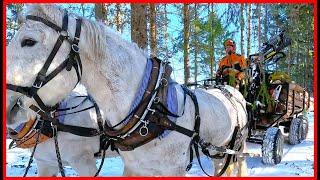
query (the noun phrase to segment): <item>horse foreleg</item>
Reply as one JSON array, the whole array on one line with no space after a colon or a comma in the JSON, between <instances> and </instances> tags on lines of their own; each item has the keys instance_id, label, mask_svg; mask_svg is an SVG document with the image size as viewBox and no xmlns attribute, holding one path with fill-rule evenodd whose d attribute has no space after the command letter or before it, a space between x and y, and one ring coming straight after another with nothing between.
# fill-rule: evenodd
<instances>
[{"instance_id":1,"label":"horse foreleg","mask_svg":"<svg viewBox=\"0 0 320 180\"><path fill-rule=\"evenodd\" d=\"M125 165L124 168L123 176L137 176L137 174L135 173L129 168Z\"/></svg>"},{"instance_id":2,"label":"horse foreleg","mask_svg":"<svg viewBox=\"0 0 320 180\"><path fill-rule=\"evenodd\" d=\"M212 162L213 160L214 172L214 176L217 176L220 171L221 171L224 164L224 159L213 159Z\"/></svg>"},{"instance_id":3,"label":"horse foreleg","mask_svg":"<svg viewBox=\"0 0 320 180\"><path fill-rule=\"evenodd\" d=\"M235 163L233 163L231 162L229 166L227 168L225 174L225 176L229 177L232 176L235 169Z\"/></svg>"},{"instance_id":4,"label":"horse foreleg","mask_svg":"<svg viewBox=\"0 0 320 180\"><path fill-rule=\"evenodd\" d=\"M248 175L247 170L247 166L246 159L242 157L239 157L238 160L239 167L237 175L239 177L243 177Z\"/></svg>"},{"instance_id":5,"label":"horse foreleg","mask_svg":"<svg viewBox=\"0 0 320 180\"><path fill-rule=\"evenodd\" d=\"M37 160L36 161L38 172L38 176L41 177L54 177L58 175L58 167L57 165L53 165L50 163Z\"/></svg>"},{"instance_id":6,"label":"horse foreleg","mask_svg":"<svg viewBox=\"0 0 320 180\"><path fill-rule=\"evenodd\" d=\"M227 155L225 158L219 159L213 159L214 169L214 176L218 176L223 169L224 167L227 162ZM232 162L232 159L231 161L227 167L226 167L225 171L221 176L232 176L234 175L233 171L234 172L236 166L236 162Z\"/></svg>"},{"instance_id":7,"label":"horse foreleg","mask_svg":"<svg viewBox=\"0 0 320 180\"><path fill-rule=\"evenodd\" d=\"M248 176L248 172L246 159L245 157L238 157L237 160L238 158L238 163L239 167L237 176L239 177ZM247 147L245 142L244 142L242 147L244 147L241 150L241 152L245 152L247 151Z\"/></svg>"}]
</instances>

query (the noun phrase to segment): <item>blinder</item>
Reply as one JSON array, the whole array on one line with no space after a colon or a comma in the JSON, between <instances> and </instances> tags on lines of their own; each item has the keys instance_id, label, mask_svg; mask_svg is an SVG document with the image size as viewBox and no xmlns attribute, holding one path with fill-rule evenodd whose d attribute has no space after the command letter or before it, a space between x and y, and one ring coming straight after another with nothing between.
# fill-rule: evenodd
<instances>
[{"instance_id":1,"label":"blinder","mask_svg":"<svg viewBox=\"0 0 320 180\"><path fill-rule=\"evenodd\" d=\"M31 15L27 15L26 18L27 19L40 22L55 30L59 35L59 36L54 46L45 63L37 75L36 79L31 87L27 87L10 84L7 84L7 89L20 93L34 99L42 110L46 112L54 111L57 107L56 106L50 107L46 105L39 96L37 92L42 87L55 77L58 74L65 69L69 72L73 66L76 72L78 80L75 86L80 82L82 74L82 65L81 60L79 54L79 49L78 45L80 37L82 19L76 19L76 28L75 35L73 39L71 39L68 30L68 14L65 10L62 27L60 27L54 23L41 17ZM58 67L53 70L50 74L46 75L49 68L53 60L61 46L65 40L71 45L70 52L68 56Z\"/></svg>"}]
</instances>

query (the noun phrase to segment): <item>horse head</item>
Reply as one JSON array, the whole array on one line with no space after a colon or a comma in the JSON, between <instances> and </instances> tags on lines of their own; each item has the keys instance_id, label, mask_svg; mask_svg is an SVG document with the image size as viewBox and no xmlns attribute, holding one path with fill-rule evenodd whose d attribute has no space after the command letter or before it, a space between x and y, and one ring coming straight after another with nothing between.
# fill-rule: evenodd
<instances>
[{"instance_id":1,"label":"horse head","mask_svg":"<svg viewBox=\"0 0 320 180\"><path fill-rule=\"evenodd\" d=\"M38 106L44 111L48 111L56 104L64 99L75 86L79 80L79 76L81 68L78 62L73 62L76 60L70 60L71 53L76 27L76 19L69 17L63 9L49 5L28 5L27 12L24 21L21 25L19 30L6 48L6 68L7 98L6 102L7 118L7 126L13 128L22 122L36 119L36 113L31 111L29 108L32 104ZM71 68L67 66L76 67Z\"/></svg>"}]
</instances>

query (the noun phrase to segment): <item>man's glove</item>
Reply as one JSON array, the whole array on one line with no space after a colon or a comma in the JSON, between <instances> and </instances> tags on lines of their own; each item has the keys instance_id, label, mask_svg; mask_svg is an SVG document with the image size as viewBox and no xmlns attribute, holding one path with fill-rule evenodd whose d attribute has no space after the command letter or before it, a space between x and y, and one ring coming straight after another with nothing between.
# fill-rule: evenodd
<instances>
[{"instance_id":1,"label":"man's glove","mask_svg":"<svg viewBox=\"0 0 320 180\"><path fill-rule=\"evenodd\" d=\"M237 79L241 81L241 80L245 78L245 73L243 72L239 72L236 76Z\"/></svg>"}]
</instances>

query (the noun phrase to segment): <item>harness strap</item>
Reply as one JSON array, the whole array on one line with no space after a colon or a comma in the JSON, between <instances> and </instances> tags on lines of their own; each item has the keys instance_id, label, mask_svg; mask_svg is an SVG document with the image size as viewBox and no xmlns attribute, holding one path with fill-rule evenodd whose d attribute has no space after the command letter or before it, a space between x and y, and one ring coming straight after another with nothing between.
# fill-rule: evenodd
<instances>
[{"instance_id":1,"label":"harness strap","mask_svg":"<svg viewBox=\"0 0 320 180\"><path fill-rule=\"evenodd\" d=\"M220 171L216 176L221 176L226 170L230 163L232 157L236 157L235 156L234 154L228 154L227 157L226 161L223 167ZM239 130L239 126L236 126L234 132L232 136L232 138L229 144L230 145L230 149L233 149L235 145L237 134Z\"/></svg>"},{"instance_id":2,"label":"harness strap","mask_svg":"<svg viewBox=\"0 0 320 180\"><path fill-rule=\"evenodd\" d=\"M89 99L89 96L82 96L78 95L80 96L76 96L72 99L79 98L84 98L79 104L71 107L63 108L58 108L57 107L56 112L67 111L75 109L80 106L84 104L85 101ZM83 109L82 111L84 111Z\"/></svg>"},{"instance_id":3,"label":"harness strap","mask_svg":"<svg viewBox=\"0 0 320 180\"><path fill-rule=\"evenodd\" d=\"M199 112L199 108L197 99L194 93L186 87L185 86L181 86L181 87L183 90L185 95L189 95L193 102L194 102L195 110L195 121L194 130L190 130L180 126L169 120L168 120L157 122L156 123L164 128L169 130L173 130L185 135L191 137L190 146L189 144L190 150L190 162L187 167L186 170L189 171L192 166L193 156L193 151L192 146L196 147L195 148L196 154L199 154L199 150L198 149L197 144L200 140L199 134L200 128L200 124L201 120ZM198 160L200 163L199 156L199 155L197 155ZM177 116L171 113L174 117ZM200 165L201 167L201 162Z\"/></svg>"},{"instance_id":4,"label":"harness strap","mask_svg":"<svg viewBox=\"0 0 320 180\"><path fill-rule=\"evenodd\" d=\"M62 177L65 177L65 173L62 163L60 152L58 142L58 130L56 125L54 125L52 126L53 134L55 135L53 135L55 146L55 148L57 159L59 170Z\"/></svg>"},{"instance_id":5,"label":"harness strap","mask_svg":"<svg viewBox=\"0 0 320 180\"><path fill-rule=\"evenodd\" d=\"M28 15L27 14L26 18L32 20L44 23L46 25L49 27L50 27L58 32L60 32L64 30L64 29L58 26L50 21L47 20L43 18L38 16Z\"/></svg>"},{"instance_id":6,"label":"harness strap","mask_svg":"<svg viewBox=\"0 0 320 180\"><path fill-rule=\"evenodd\" d=\"M64 41L65 40L69 38L68 29L68 15L66 10L64 14L62 28L58 28L58 26L51 22L40 17L33 16L27 15L26 18L31 20L38 21L43 23L49 27L54 29L60 34L59 37L56 42L53 49L49 55L45 63L39 72L34 83L33 87L37 88L38 89L44 85L43 82L46 78L46 73L53 60L59 49Z\"/></svg>"},{"instance_id":7,"label":"harness strap","mask_svg":"<svg viewBox=\"0 0 320 180\"><path fill-rule=\"evenodd\" d=\"M23 176L24 177L26 177L27 173L28 173L29 169L31 166L31 164L33 161L34 154L38 144L40 136L40 132L38 132L37 135L36 139L36 143L34 147L30 156L30 157L27 167ZM42 123L41 125L42 127L44 123ZM12 142L14 142L13 140Z\"/></svg>"},{"instance_id":8,"label":"harness strap","mask_svg":"<svg viewBox=\"0 0 320 180\"><path fill-rule=\"evenodd\" d=\"M71 51L69 57L70 60L69 60L67 65L66 68L67 71L70 71L72 66L75 68L77 74L78 80L78 84L80 80L82 75L82 64L80 59L78 43L79 43L81 28L82 19L76 19L76 29L75 36L73 40L73 42L71 46Z\"/></svg>"},{"instance_id":9,"label":"harness strap","mask_svg":"<svg viewBox=\"0 0 320 180\"><path fill-rule=\"evenodd\" d=\"M181 114L182 115L179 115L175 114L168 109L167 106L166 106L160 101L157 103L153 103L157 105L154 106L155 110L156 110L160 113L165 115L173 117L178 118L184 115L185 109L186 97L186 93L184 93L184 102L183 106L184 108Z\"/></svg>"},{"instance_id":10,"label":"harness strap","mask_svg":"<svg viewBox=\"0 0 320 180\"><path fill-rule=\"evenodd\" d=\"M192 100L194 104L195 110L195 122L193 134L191 137L192 138L189 146L190 150L190 160L188 165L186 169L186 171L189 171L191 169L193 160L193 149L195 150L196 156L196 157L203 172L208 175L203 169L200 159L198 145L199 140L200 142L200 136L199 136L201 117L200 119L199 107L198 103L197 98L193 92L186 87L184 86L182 86L182 88L187 95L189 95Z\"/></svg>"},{"instance_id":11,"label":"harness strap","mask_svg":"<svg viewBox=\"0 0 320 180\"><path fill-rule=\"evenodd\" d=\"M186 172L190 170L192 166L194 151L198 162L201 169L206 175L211 177L204 169L200 160L199 148L199 144L200 144L202 151L206 155L211 158L215 158L216 157L221 158L219 159L224 158L226 154L221 155L223 156L215 155L210 155L208 151L205 147L201 145L200 140L199 132L200 130L200 124L201 120L199 112L199 107L197 99L194 93L186 87L185 86L181 86L185 94L189 95L192 100L194 104L195 110L195 121L194 130L192 131L183 127L176 125L176 124L169 120L163 121L158 122L157 124L164 127L164 128L169 130L173 130L188 136L191 137L190 146L189 144L190 152L190 161L186 168ZM232 149L234 148L238 132L239 132L239 126L236 126L231 139L228 145L229 148ZM226 170L230 163L231 159L235 157L235 155L233 154L228 154L227 157L226 162L221 170L217 175L217 176L221 176ZM241 148L240 146L237 150ZM243 127L241 130L242 131Z\"/></svg>"},{"instance_id":12,"label":"harness strap","mask_svg":"<svg viewBox=\"0 0 320 180\"><path fill-rule=\"evenodd\" d=\"M77 126L67 125L61 123L55 118L53 118L36 106L35 105L31 105L29 108L35 112L42 117L43 120L51 122L52 124L57 126L58 131L68 132L79 136L87 137L91 137L99 135L101 133L97 129L84 127Z\"/></svg>"}]
</instances>

